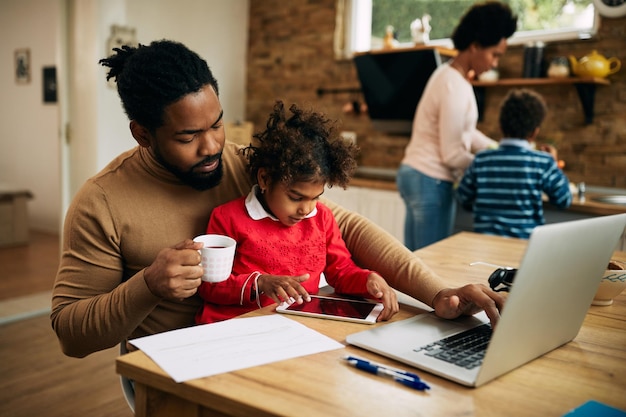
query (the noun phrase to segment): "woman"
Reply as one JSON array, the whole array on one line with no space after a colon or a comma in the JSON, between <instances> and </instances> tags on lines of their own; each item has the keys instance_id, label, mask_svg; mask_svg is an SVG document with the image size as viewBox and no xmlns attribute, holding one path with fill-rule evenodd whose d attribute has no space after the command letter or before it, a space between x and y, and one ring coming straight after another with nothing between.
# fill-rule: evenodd
<instances>
[{"instance_id":1,"label":"woman","mask_svg":"<svg viewBox=\"0 0 626 417\"><path fill-rule=\"evenodd\" d=\"M405 233L405 245L412 251L449 236L452 232L456 211L453 186L472 161L475 152L497 144L477 129L478 109L470 79L497 66L499 58L506 52L508 38L516 31L516 19L508 5L498 2L487 2L473 5L461 19L452 36L452 40L459 54L450 61L440 66L430 78L418 105L413 123L412 135L398 172L397 185L406 206Z\"/></svg>"}]
</instances>

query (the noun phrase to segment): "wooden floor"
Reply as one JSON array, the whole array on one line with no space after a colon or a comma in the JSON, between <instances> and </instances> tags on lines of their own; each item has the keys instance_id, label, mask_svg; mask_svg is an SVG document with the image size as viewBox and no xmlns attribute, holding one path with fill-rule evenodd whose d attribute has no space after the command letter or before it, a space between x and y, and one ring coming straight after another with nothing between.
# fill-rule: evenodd
<instances>
[{"instance_id":1,"label":"wooden floor","mask_svg":"<svg viewBox=\"0 0 626 417\"><path fill-rule=\"evenodd\" d=\"M83 359L67 358L61 351L51 327L48 313L36 313L34 317L19 320L0 325L0 417L30 417L34 416L59 417L87 416L96 417L133 417L125 401L115 369L114 361L118 353L116 348L93 354ZM17 297L25 297L51 290L58 264L59 248L58 236L33 233L29 245L0 249L0 303L8 303Z\"/></svg>"},{"instance_id":2,"label":"wooden floor","mask_svg":"<svg viewBox=\"0 0 626 417\"><path fill-rule=\"evenodd\" d=\"M29 244L10 247L0 247L0 300L34 294L39 292L51 290L54 280L59 261L59 235L31 232Z\"/></svg>"}]
</instances>

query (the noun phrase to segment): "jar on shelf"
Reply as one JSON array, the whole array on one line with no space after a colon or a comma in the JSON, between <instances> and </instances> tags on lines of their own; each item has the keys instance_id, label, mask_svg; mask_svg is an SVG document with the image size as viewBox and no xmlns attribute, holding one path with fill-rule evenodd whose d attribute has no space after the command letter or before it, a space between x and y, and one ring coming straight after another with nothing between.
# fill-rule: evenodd
<instances>
[{"instance_id":1,"label":"jar on shelf","mask_svg":"<svg viewBox=\"0 0 626 417\"><path fill-rule=\"evenodd\" d=\"M547 71L547 76L550 78L564 78L570 76L570 69L568 59L565 57L554 57L551 61Z\"/></svg>"}]
</instances>

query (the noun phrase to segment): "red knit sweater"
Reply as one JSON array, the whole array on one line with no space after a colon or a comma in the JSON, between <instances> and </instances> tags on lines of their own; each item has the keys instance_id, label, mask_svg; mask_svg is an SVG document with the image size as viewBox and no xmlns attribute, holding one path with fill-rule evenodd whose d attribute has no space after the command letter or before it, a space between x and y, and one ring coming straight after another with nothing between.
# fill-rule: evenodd
<instances>
[{"instance_id":1,"label":"red knit sweater","mask_svg":"<svg viewBox=\"0 0 626 417\"><path fill-rule=\"evenodd\" d=\"M268 217L256 221L250 217L245 206L245 196L218 207L212 213L207 232L230 236L237 241L237 245L232 274L227 280L219 283L202 283L199 289L199 295L206 301L196 318L196 323L209 323L228 319L258 308L256 301L251 299L251 291L255 280L247 278L256 271L265 274L294 276L309 273L311 277L302 284L310 294L317 294L319 287L320 275L323 271L327 282L339 293L363 296L369 296L366 289L366 280L371 271L360 268L354 263L341 235L332 212L322 203L317 203L317 214L290 227ZM261 295L260 299L261 305L265 306L274 303L269 297Z\"/></svg>"}]
</instances>

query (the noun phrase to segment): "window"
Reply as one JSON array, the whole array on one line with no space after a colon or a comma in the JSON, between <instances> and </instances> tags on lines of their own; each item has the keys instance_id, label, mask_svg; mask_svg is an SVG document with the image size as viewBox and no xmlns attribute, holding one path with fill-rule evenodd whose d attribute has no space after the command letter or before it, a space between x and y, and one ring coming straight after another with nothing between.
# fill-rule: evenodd
<instances>
[{"instance_id":1,"label":"window","mask_svg":"<svg viewBox=\"0 0 626 417\"><path fill-rule=\"evenodd\" d=\"M354 52L380 49L388 26L393 26L395 37L399 47L409 47L413 45L410 26L415 19L428 15L431 28L428 44L453 47L449 37L461 16L476 1L468 0L338 0L338 29L336 35L337 55L346 58L351 56ZM597 14L593 5L593 0L505 0L519 17L518 30L508 42L512 45L541 40L547 42L571 39L588 39L596 33L598 22Z\"/></svg>"}]
</instances>

